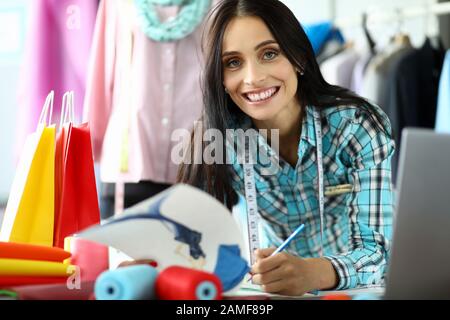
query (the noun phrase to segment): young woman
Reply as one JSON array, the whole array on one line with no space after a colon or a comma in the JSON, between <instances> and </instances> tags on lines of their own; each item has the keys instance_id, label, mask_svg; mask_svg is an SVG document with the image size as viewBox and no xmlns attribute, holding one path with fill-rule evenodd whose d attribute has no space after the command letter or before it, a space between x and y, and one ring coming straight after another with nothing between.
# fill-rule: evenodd
<instances>
[{"instance_id":1,"label":"young woman","mask_svg":"<svg viewBox=\"0 0 450 320\"><path fill-rule=\"evenodd\" d=\"M381 110L346 89L330 85L322 77L310 43L300 24L290 10L279 0L223 0L212 12L205 56L207 60L203 83L204 97L204 112L201 122L203 130L218 129L226 137L226 129L277 129L279 133L279 150L275 150L279 167L274 174L264 174L262 166L257 163L252 166L257 196L258 210L268 237L274 247L278 247L300 224L305 224L304 230L290 243L288 250L271 256L274 248L256 250L256 263L252 266L253 280L267 292L291 295L300 295L315 289L345 289L380 283L384 277L389 256L392 225L393 202L390 161L394 151L394 147L389 120ZM202 188L230 207L234 205L239 195L245 197L244 164L235 161L230 164L184 164L180 167L179 181ZM198 138L193 130L192 149L202 153L207 147L206 143L194 144ZM237 153L239 148L234 145L231 149ZM267 149L270 142L267 134Z\"/></svg>"}]
</instances>

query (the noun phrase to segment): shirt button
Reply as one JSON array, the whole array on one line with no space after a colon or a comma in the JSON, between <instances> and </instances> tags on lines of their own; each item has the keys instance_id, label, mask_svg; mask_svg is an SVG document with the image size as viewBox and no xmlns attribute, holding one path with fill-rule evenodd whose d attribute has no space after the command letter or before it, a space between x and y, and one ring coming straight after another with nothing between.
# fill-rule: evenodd
<instances>
[{"instance_id":1,"label":"shirt button","mask_svg":"<svg viewBox=\"0 0 450 320\"><path fill-rule=\"evenodd\" d=\"M172 55L172 51L173 53L172 49L166 49L166 54L168 55Z\"/></svg>"},{"instance_id":2,"label":"shirt button","mask_svg":"<svg viewBox=\"0 0 450 320\"><path fill-rule=\"evenodd\" d=\"M161 121L162 125L167 126L169 122L169 119L167 117L163 117Z\"/></svg>"},{"instance_id":3,"label":"shirt button","mask_svg":"<svg viewBox=\"0 0 450 320\"><path fill-rule=\"evenodd\" d=\"M164 89L166 92L170 90L172 86L170 85L172 84L165 84L164 87Z\"/></svg>"}]
</instances>

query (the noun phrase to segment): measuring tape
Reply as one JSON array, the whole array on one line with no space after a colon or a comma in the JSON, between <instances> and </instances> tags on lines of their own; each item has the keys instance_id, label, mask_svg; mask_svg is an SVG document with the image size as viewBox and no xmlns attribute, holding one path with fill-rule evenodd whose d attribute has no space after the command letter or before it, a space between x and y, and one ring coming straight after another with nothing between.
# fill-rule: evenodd
<instances>
[{"instance_id":1,"label":"measuring tape","mask_svg":"<svg viewBox=\"0 0 450 320\"><path fill-rule=\"evenodd\" d=\"M323 232L324 218L324 183L323 156L322 133L320 113L314 109L314 123L316 138L317 163L318 175L318 185L319 203L320 225L320 235L321 241L320 252L320 256L323 257L323 236L324 230Z\"/></svg>"},{"instance_id":2,"label":"measuring tape","mask_svg":"<svg viewBox=\"0 0 450 320\"><path fill-rule=\"evenodd\" d=\"M245 195L247 207L247 217L248 233L250 256L250 261L252 266L256 261L255 254L255 250L259 248L259 230L257 200L255 181L252 158L248 149L248 147L246 144L245 150L244 173Z\"/></svg>"},{"instance_id":3,"label":"measuring tape","mask_svg":"<svg viewBox=\"0 0 450 320\"><path fill-rule=\"evenodd\" d=\"M254 251L259 248L258 209L255 182L254 171L249 151L246 144L245 152L244 173L245 196L247 209L247 217L248 233L250 256L250 261L252 266L256 261ZM314 123L316 138L317 164L318 174L318 189L319 203L320 225L320 237L321 241L320 252L320 256L323 257L324 209L324 182L323 157L322 153L323 149L322 140L322 132L320 115L318 111L314 109Z\"/></svg>"}]
</instances>

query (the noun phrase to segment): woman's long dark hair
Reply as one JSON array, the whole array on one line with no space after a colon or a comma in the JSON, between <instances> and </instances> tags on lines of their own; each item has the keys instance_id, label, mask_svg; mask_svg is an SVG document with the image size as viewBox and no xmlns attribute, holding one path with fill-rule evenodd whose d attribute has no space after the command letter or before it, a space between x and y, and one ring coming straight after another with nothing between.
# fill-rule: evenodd
<instances>
[{"instance_id":1,"label":"woman's long dark hair","mask_svg":"<svg viewBox=\"0 0 450 320\"><path fill-rule=\"evenodd\" d=\"M205 130L218 128L225 138L225 129L231 128L230 123L233 118L242 116L243 112L235 104L226 93L223 83L222 46L225 30L231 20L236 17L252 16L261 18L265 23L278 43L283 53L295 68L304 71L301 81L298 81L297 95L298 101L302 107L310 105L320 108L324 108L341 105L352 105L364 108L371 107L367 101L344 88L328 84L322 75L314 54L312 46L299 22L291 11L280 0L222 0L211 12L208 19L209 28L204 48L205 52L206 62L202 83L204 109L201 120L202 128L200 132L194 130L191 137L190 161L180 166L178 176L178 182L185 183L201 188L231 208L237 201L237 195L231 186L231 168L226 164L194 164L194 158L202 155L206 143L198 143Z\"/></svg>"}]
</instances>

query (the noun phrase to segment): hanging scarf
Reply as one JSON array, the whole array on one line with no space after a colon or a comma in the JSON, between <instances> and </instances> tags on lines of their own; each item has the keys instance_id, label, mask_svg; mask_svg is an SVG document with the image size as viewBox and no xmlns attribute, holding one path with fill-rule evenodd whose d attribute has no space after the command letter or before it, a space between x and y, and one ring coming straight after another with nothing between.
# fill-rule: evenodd
<instances>
[{"instance_id":1,"label":"hanging scarf","mask_svg":"<svg viewBox=\"0 0 450 320\"><path fill-rule=\"evenodd\" d=\"M211 0L135 0L137 8L138 14L140 18L144 33L151 39L160 42L177 41L191 34L202 21L207 13L211 3ZM163 23L160 21L154 5L170 6L177 5L182 7L178 15L174 19L170 19Z\"/></svg>"}]
</instances>

